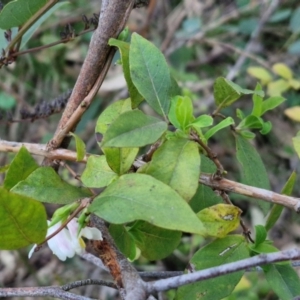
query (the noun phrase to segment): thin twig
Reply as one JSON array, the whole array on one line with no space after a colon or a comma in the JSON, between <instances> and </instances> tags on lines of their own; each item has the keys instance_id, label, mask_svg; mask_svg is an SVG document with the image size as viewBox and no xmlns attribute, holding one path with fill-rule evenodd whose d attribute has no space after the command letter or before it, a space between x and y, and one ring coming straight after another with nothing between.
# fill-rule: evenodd
<instances>
[{"instance_id":1,"label":"thin twig","mask_svg":"<svg viewBox=\"0 0 300 300\"><path fill-rule=\"evenodd\" d=\"M249 258L215 267L210 268L192 273L186 274L179 276L166 279L163 279L151 282L147 282L145 285L147 292L152 294L156 292L169 290L175 288L188 284L204 280L231 273L235 272L249 268L263 265L278 262L280 262L298 259L300 258L300 249L295 248L295 249L288 250L279 252L266 254L262 254Z\"/></svg>"},{"instance_id":2,"label":"thin twig","mask_svg":"<svg viewBox=\"0 0 300 300\"><path fill-rule=\"evenodd\" d=\"M223 47L223 48L231 50L245 57L247 57L256 62L260 65L269 70L273 72L271 67L266 61L259 57L242 49L240 49L236 47L231 44L225 43L218 40L208 38L205 38L204 37L203 42L208 44L211 45L215 45Z\"/></svg>"},{"instance_id":3,"label":"thin twig","mask_svg":"<svg viewBox=\"0 0 300 300\"><path fill-rule=\"evenodd\" d=\"M47 286L45 287L30 287L8 288L0 288L0 298L13 297L52 297L60 299L69 300L94 300L91 298L78 295L62 290L62 288L58 286Z\"/></svg>"},{"instance_id":4,"label":"thin twig","mask_svg":"<svg viewBox=\"0 0 300 300\"><path fill-rule=\"evenodd\" d=\"M219 27L223 24L235 19L239 17L243 14L253 10L257 8L257 6L263 4L258 2L258 3L253 5L252 3L238 10L235 10L221 17L214 22L211 23L205 26L202 30L191 37L189 37L183 38L177 41L171 46L167 49L165 53L167 56L171 54L179 48L186 44L190 46L196 42L198 42L204 37L206 33ZM266 0L263 1L266 2Z\"/></svg>"},{"instance_id":5,"label":"thin twig","mask_svg":"<svg viewBox=\"0 0 300 300\"><path fill-rule=\"evenodd\" d=\"M75 288L90 285L98 285L110 287L114 289L117 289L117 286L112 282L108 282L104 280L94 279L83 279L85 280L80 280L69 283L62 286L61 287L62 290L67 291L68 291Z\"/></svg>"},{"instance_id":6,"label":"thin twig","mask_svg":"<svg viewBox=\"0 0 300 300\"><path fill-rule=\"evenodd\" d=\"M253 49L257 42L257 40L265 24L269 19L278 6L280 2L279 0L272 0L270 5L269 6L265 11L260 19L258 24L256 28L253 32L249 41L245 48L244 53L241 53L240 57L239 58L234 65L230 70L226 77L227 79L231 80L235 78L244 63L246 59L246 57L245 53L250 53L254 50Z\"/></svg>"},{"instance_id":7,"label":"thin twig","mask_svg":"<svg viewBox=\"0 0 300 300\"><path fill-rule=\"evenodd\" d=\"M191 133L192 140L199 144L205 151L209 159L216 165L217 169L217 175L221 176L225 173L226 173L221 163L217 157L217 155L200 139L196 133L192 132Z\"/></svg>"},{"instance_id":8,"label":"thin twig","mask_svg":"<svg viewBox=\"0 0 300 300\"><path fill-rule=\"evenodd\" d=\"M31 154L40 156L48 158L52 160L64 160L82 163L86 163L88 158L91 155L87 153L81 161L77 161L77 153L73 151L66 149L58 149L50 151L46 151L47 145L45 144L23 143L13 142L2 140L0 138L0 152L7 152L18 153L22 146L24 146Z\"/></svg>"},{"instance_id":9,"label":"thin twig","mask_svg":"<svg viewBox=\"0 0 300 300\"><path fill-rule=\"evenodd\" d=\"M279 204L295 211L298 213L300 212L300 199L298 198L288 196L280 194L267 190L243 184L236 182L223 178L219 179L215 179L210 174L202 173L200 176L199 182L214 189L221 190L228 192L231 192L258 199L275 204Z\"/></svg>"},{"instance_id":10,"label":"thin twig","mask_svg":"<svg viewBox=\"0 0 300 300\"><path fill-rule=\"evenodd\" d=\"M284 206L297 212L300 212L300 198L293 197L276 193L271 191L251 186L243 184L223 178L213 178L212 174L202 173L199 179L199 183L206 185L214 189L227 192L231 192L242 195L262 200L267 202ZM63 159L69 161L76 161L77 156L76 152L64 149L58 149L47 152L45 149L47 145L24 143L11 142L0 140L0 152L12 152L17 153L23 145L31 153L37 155L51 158L52 159ZM134 163L134 167L138 169L146 162L137 159ZM80 162L86 163L87 159L87 156Z\"/></svg>"}]
</instances>

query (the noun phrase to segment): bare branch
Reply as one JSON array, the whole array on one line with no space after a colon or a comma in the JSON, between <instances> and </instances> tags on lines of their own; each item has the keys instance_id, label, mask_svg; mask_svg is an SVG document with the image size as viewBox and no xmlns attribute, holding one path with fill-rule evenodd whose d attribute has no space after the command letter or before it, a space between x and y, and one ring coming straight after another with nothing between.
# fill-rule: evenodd
<instances>
[{"instance_id":1,"label":"bare branch","mask_svg":"<svg viewBox=\"0 0 300 300\"><path fill-rule=\"evenodd\" d=\"M52 297L60 299L71 300L92 300L94 299L78 295L68 292L64 291L61 287L57 286L49 287L50 286L46 287L31 287L9 288L1 288L0 291L0 298L11 297Z\"/></svg>"},{"instance_id":2,"label":"bare branch","mask_svg":"<svg viewBox=\"0 0 300 300\"><path fill-rule=\"evenodd\" d=\"M239 194L258 199L262 200L276 204L282 205L299 213L300 211L300 199L298 198L288 196L279 194L274 192L259 188L235 182L224 178L220 179L213 179L211 174L202 173L200 176L199 182L215 189Z\"/></svg>"},{"instance_id":3,"label":"bare branch","mask_svg":"<svg viewBox=\"0 0 300 300\"><path fill-rule=\"evenodd\" d=\"M163 279L152 282L145 283L146 291L151 294L156 292L169 290L175 288L188 284L203 280L208 279L246 269L252 267L278 262L280 262L298 259L300 258L300 249L295 248L295 249L288 250L279 252L266 254L262 254L249 258L215 267L179 276L166 279Z\"/></svg>"},{"instance_id":4,"label":"bare branch","mask_svg":"<svg viewBox=\"0 0 300 300\"><path fill-rule=\"evenodd\" d=\"M300 213L300 199L298 198L280 194L267 190L243 184L223 178L213 178L212 174L201 173L199 180L199 183L221 191L230 192L258 199L272 203L281 205ZM76 161L77 156L76 152L64 149L58 149L50 151L46 151L46 145L40 144L23 143L11 142L0 140L0 152L12 152L17 153L23 145L31 153L37 155L47 157L53 159L63 159L69 161ZM141 166L146 163L140 160L136 160L133 165L137 168L141 167ZM81 162L85 164L89 156L88 153Z\"/></svg>"},{"instance_id":5,"label":"bare branch","mask_svg":"<svg viewBox=\"0 0 300 300\"><path fill-rule=\"evenodd\" d=\"M46 151L47 145L43 144L25 143L12 142L3 140L0 139L0 152L7 152L18 153L22 146L24 146L31 154L41 156L48 158L52 160L61 160L74 161L74 163L77 159L77 155L76 152L70 150L64 149L58 149L50 151ZM86 154L82 161L79 161L86 163L88 158L89 154Z\"/></svg>"},{"instance_id":6,"label":"bare branch","mask_svg":"<svg viewBox=\"0 0 300 300\"><path fill-rule=\"evenodd\" d=\"M66 139L66 135L70 130L74 130L82 115L90 104L101 85L107 72L115 50L108 45L108 38L117 37L124 27L134 4L133 0L122 1L116 0L109 1L102 1L102 7L98 26L93 35L86 58L83 65L71 95L65 110L59 123L55 135L48 145L48 149L51 150L58 148L64 140L63 148L67 147L69 143L69 138ZM47 159L44 162L45 165L52 165L51 160Z\"/></svg>"},{"instance_id":7,"label":"bare branch","mask_svg":"<svg viewBox=\"0 0 300 300\"><path fill-rule=\"evenodd\" d=\"M98 285L110 287L114 289L117 289L117 287L114 283L105 281L106 280L90 279L86 279L84 280L80 280L72 282L62 286L61 288L65 291L68 291L75 288L83 286L92 285Z\"/></svg>"}]
</instances>

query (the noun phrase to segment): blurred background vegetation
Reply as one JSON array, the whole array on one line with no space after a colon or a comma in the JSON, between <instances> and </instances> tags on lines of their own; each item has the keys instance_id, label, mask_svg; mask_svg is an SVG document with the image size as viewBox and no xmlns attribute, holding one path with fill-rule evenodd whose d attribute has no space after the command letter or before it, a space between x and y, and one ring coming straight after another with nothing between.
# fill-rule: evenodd
<instances>
[{"instance_id":1,"label":"blurred background vegetation","mask_svg":"<svg viewBox=\"0 0 300 300\"><path fill-rule=\"evenodd\" d=\"M272 190L279 192L293 170L299 171L299 159L292 147L292 139L300 128L299 123L287 117L284 113L285 109L300 105L300 84L296 82L300 76L300 3L296 0L275 1L253 0L181 0L150 0L150 7L133 10L128 24L130 31L140 33L162 50L184 94L190 96L193 100L197 115L204 113L210 113L214 110L213 91L214 80L220 76L226 77L243 87L253 89L257 82L263 82L265 91L271 94L275 91L286 98L286 102L274 111L267 113L266 119L272 122L274 129L266 136L262 136L258 133L254 142L268 170ZM18 57L16 62L0 70L0 137L4 140L20 142L47 143L52 136L62 113L54 114L49 117L32 121L12 122L20 119L21 112L25 110L31 112L42 103L53 103L53 100L73 87L87 52L92 31L79 37L70 42ZM64 263L59 262L47 248L37 253L28 262L26 249L21 251L0 251L0 286L29 286L63 284L73 280L88 278L107 278L103 272L77 257ZM66 3L42 24L26 46L28 49L45 45L58 40L69 23L77 34L84 29L82 14L91 17L98 12L99 0L75 0ZM114 63L94 102L82 119L76 131L86 143L88 153L100 153L93 133L96 119L106 106L116 100L127 97L127 90L121 67ZM170 257L158 262L150 262L141 258L135 263L140 270L183 270L191 256L203 242L201 238L186 235L183 239L179 249ZM228 178L236 180L241 179L235 156L234 140L229 130L223 130L216 135L210 145L216 153L228 172ZM300 223L292 212L285 210L270 237L281 250L300 243ZM235 294L227 299L278 299L258 273L248 273L243 279ZM263 222L263 216L255 205L236 195L231 195L232 200L244 210L244 218L250 227ZM292 70L295 83L292 87L280 88L266 85L282 79L271 67L277 63L283 63ZM116 293L107 287L88 286L77 290L85 296L103 299L117 299ZM235 109L239 108L246 112L251 110L251 98L245 96L232 107L222 110L223 115L235 117ZM0 153L0 166L6 165L12 159L13 155ZM65 179L75 182L65 169L59 170ZM253 75L253 67L263 68L268 74L268 80L261 69ZM300 197L300 184L295 187L293 196ZM70 165L80 174L84 166ZM172 292L169 292L165 299L172 299ZM53 212L54 207L48 206L49 213ZM272 11L267 15L271 5ZM118 60L117 53L114 62ZM74 144L69 147L75 149ZM1 1L5 4L10 1Z\"/></svg>"}]
</instances>

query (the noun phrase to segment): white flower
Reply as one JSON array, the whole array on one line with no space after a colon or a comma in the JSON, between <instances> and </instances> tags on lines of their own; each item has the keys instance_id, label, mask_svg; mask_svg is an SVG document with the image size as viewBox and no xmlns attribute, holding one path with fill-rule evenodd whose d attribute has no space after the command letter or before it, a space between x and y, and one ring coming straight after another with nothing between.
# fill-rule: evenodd
<instances>
[{"instance_id":1,"label":"white flower","mask_svg":"<svg viewBox=\"0 0 300 300\"><path fill-rule=\"evenodd\" d=\"M86 227L82 229L78 236L78 223L76 219L72 219L67 225L68 230L64 228L47 242L49 247L52 251L60 260L65 261L67 257L71 258L76 254L83 254L85 251L85 244L81 236L83 236L89 239L98 240L102 240L102 235L100 231L96 228ZM59 222L49 228L48 227L47 236L51 235L54 232L61 226L61 222ZM28 255L29 259L31 257L37 245L35 245L30 251ZM50 222L48 220L48 225Z\"/></svg>"}]
</instances>

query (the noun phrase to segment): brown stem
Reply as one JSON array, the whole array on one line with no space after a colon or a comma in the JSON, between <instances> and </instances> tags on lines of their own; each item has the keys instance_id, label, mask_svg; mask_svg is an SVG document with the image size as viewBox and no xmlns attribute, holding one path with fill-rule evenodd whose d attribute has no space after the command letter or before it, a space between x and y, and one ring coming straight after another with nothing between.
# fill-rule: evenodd
<instances>
[{"instance_id":1,"label":"brown stem","mask_svg":"<svg viewBox=\"0 0 300 300\"><path fill-rule=\"evenodd\" d=\"M217 175L221 176L223 175L225 171L221 163L214 152L200 139L196 133L192 132L191 133L192 140L193 140L199 144L205 151L207 155L213 162L216 165L217 169Z\"/></svg>"},{"instance_id":2,"label":"brown stem","mask_svg":"<svg viewBox=\"0 0 300 300\"><path fill-rule=\"evenodd\" d=\"M107 63L109 58L111 57L112 49L108 44L108 40L113 37L117 37L124 27L134 4L133 0L122 1L118 0L112 0L108 1L102 1L102 7L98 26L93 35L88 52L75 85L65 110L58 125L57 129L52 140L48 144L47 150L57 149L62 143L66 149L70 141L65 136L70 130L74 130L85 110L80 108L88 106L86 102L87 100L91 103L95 94L100 87L108 70ZM52 161L48 159L44 160L44 165L53 165ZM73 115L77 110L77 113L74 118ZM71 123L69 118L73 118Z\"/></svg>"},{"instance_id":3,"label":"brown stem","mask_svg":"<svg viewBox=\"0 0 300 300\"><path fill-rule=\"evenodd\" d=\"M136 270L123 254L119 251L112 238L103 220L92 214L91 217L91 222L94 227L98 228L101 232L103 237L103 241L93 241L93 245L94 249L97 253L101 259L104 264L109 268L110 272L114 279L116 284L118 287L122 298L126 300L137 300L146 299L146 293L144 287L144 282L141 278Z\"/></svg>"}]
</instances>

